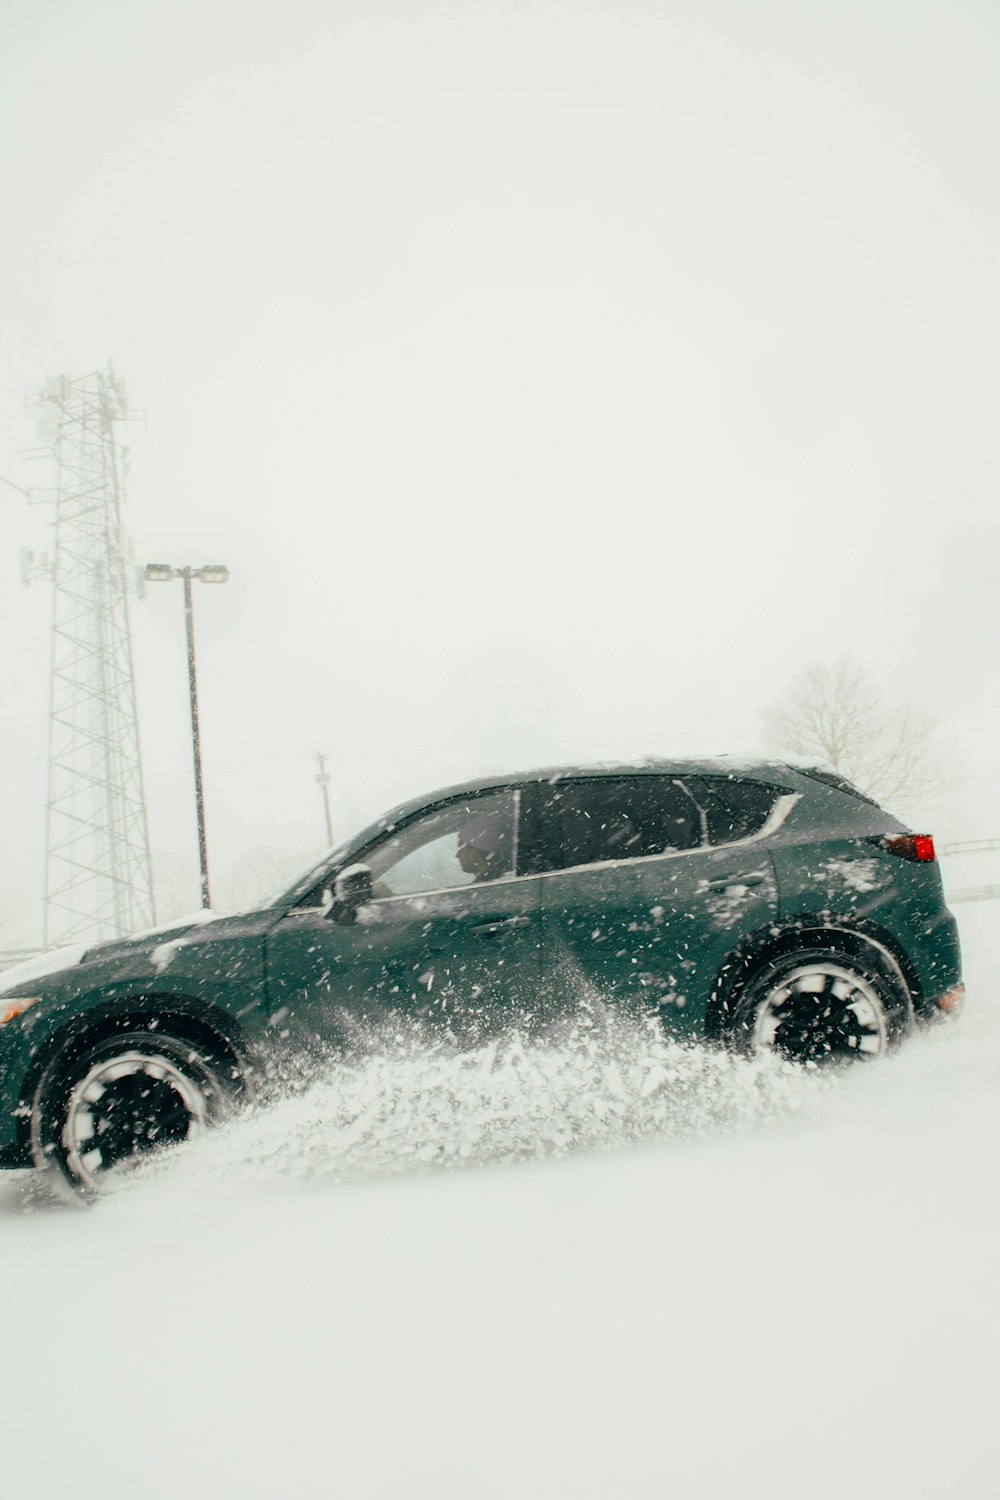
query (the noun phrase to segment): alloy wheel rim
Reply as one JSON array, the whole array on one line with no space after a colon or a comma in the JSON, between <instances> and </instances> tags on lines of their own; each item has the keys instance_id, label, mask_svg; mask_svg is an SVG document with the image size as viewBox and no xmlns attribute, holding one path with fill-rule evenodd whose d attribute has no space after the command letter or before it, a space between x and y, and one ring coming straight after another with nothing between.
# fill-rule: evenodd
<instances>
[{"instance_id":1,"label":"alloy wheel rim","mask_svg":"<svg viewBox=\"0 0 1000 1500\"><path fill-rule=\"evenodd\" d=\"M207 1101L199 1085L166 1056L128 1051L97 1062L73 1088L69 1098L62 1135L68 1169L75 1180L92 1187L99 1176L136 1160L159 1148L189 1140L201 1133L207 1122Z\"/></svg>"},{"instance_id":2,"label":"alloy wheel rim","mask_svg":"<svg viewBox=\"0 0 1000 1500\"><path fill-rule=\"evenodd\" d=\"M782 976L757 1007L753 1031L753 1049L758 1052L777 1052L789 1058L813 1066L832 1061L880 1055L888 1047L889 1033L884 1006L873 984L856 972L839 964L823 962L806 964Z\"/></svg>"}]
</instances>

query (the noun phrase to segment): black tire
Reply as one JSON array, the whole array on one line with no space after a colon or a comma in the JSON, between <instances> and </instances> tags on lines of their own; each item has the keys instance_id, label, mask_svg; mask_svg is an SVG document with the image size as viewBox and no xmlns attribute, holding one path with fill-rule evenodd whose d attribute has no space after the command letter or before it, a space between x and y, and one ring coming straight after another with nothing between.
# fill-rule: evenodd
<instances>
[{"instance_id":1,"label":"black tire","mask_svg":"<svg viewBox=\"0 0 1000 1500\"><path fill-rule=\"evenodd\" d=\"M730 1037L737 1050L753 1055L775 1052L790 1060L813 1067L874 1057L888 1052L908 1028L913 1018L912 999L902 975L891 960L868 946L852 952L832 946L811 945L788 950L767 961L743 984L730 1016Z\"/></svg>"},{"instance_id":2,"label":"black tire","mask_svg":"<svg viewBox=\"0 0 1000 1500\"><path fill-rule=\"evenodd\" d=\"M106 1176L123 1171L151 1153L196 1137L232 1112L238 1087L225 1063L189 1042L162 1032L124 1032L56 1054L43 1071L34 1096L31 1124L31 1153L35 1167L44 1172L52 1189L86 1199L97 1195Z\"/></svg>"}]
</instances>

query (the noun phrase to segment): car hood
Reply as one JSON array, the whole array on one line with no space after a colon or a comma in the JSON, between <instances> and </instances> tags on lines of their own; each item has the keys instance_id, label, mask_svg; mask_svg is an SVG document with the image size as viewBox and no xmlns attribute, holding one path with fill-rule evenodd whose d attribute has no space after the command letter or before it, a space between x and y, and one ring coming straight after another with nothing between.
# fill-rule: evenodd
<instances>
[{"instance_id":1,"label":"car hood","mask_svg":"<svg viewBox=\"0 0 1000 1500\"><path fill-rule=\"evenodd\" d=\"M34 993L42 982L52 977L57 981L67 970L91 963L130 957L145 952L152 952L157 946L186 937L204 926L234 920L218 918L214 912L200 911L153 929L147 929L123 938L113 939L93 944L82 944L52 949L0 973L0 996L22 994L29 988Z\"/></svg>"},{"instance_id":2,"label":"car hood","mask_svg":"<svg viewBox=\"0 0 1000 1500\"><path fill-rule=\"evenodd\" d=\"M103 941L85 948L78 962L85 963L129 956L187 936L195 930L208 924L223 920L209 912L198 912L157 928L147 930L121 938Z\"/></svg>"}]
</instances>

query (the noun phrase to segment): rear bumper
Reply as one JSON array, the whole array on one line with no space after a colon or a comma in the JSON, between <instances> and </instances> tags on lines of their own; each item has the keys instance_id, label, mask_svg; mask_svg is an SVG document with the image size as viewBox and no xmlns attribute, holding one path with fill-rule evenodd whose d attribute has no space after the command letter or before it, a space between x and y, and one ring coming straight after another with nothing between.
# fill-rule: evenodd
<instances>
[{"instance_id":1,"label":"rear bumper","mask_svg":"<svg viewBox=\"0 0 1000 1500\"><path fill-rule=\"evenodd\" d=\"M933 999L925 1001L919 1013L921 1019L929 1022L940 1018L949 1020L957 1018L965 1007L966 991L964 983L960 981L942 994Z\"/></svg>"},{"instance_id":2,"label":"rear bumper","mask_svg":"<svg viewBox=\"0 0 1000 1500\"><path fill-rule=\"evenodd\" d=\"M914 995L918 1017L928 1019L946 1014L955 1015L960 1013L964 996L960 945L956 920L950 911L942 905L931 917L921 912L908 930L896 934L914 969L918 989Z\"/></svg>"}]
</instances>

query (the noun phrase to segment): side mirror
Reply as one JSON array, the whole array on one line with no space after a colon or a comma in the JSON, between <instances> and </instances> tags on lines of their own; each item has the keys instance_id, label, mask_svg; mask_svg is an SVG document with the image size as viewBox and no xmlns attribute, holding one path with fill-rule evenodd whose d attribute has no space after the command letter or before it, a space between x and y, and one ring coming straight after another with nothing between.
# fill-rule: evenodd
<instances>
[{"instance_id":1,"label":"side mirror","mask_svg":"<svg viewBox=\"0 0 1000 1500\"><path fill-rule=\"evenodd\" d=\"M355 921L357 909L373 899L372 872L368 865L356 864L346 868L336 876L332 902L326 914L330 919L343 924L350 924Z\"/></svg>"}]
</instances>

